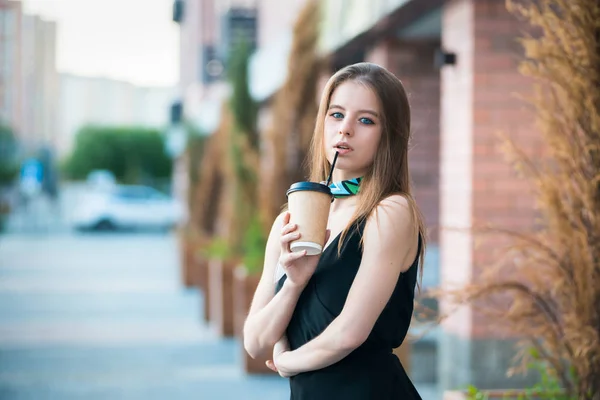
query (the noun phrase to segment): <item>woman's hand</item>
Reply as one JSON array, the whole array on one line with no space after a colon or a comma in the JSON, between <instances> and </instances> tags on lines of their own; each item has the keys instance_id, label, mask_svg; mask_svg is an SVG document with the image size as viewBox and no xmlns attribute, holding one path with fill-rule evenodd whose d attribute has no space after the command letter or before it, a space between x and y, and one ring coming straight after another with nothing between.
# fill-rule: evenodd
<instances>
[{"instance_id":1,"label":"woman's hand","mask_svg":"<svg viewBox=\"0 0 600 400\"><path fill-rule=\"evenodd\" d=\"M286 370L285 366L281 362L289 351L290 351L289 344L285 335L275 344L273 351L273 360L268 360L266 363L267 367L276 372L282 377L287 378L296 375L296 374Z\"/></svg>"},{"instance_id":2,"label":"woman's hand","mask_svg":"<svg viewBox=\"0 0 600 400\"><path fill-rule=\"evenodd\" d=\"M319 261L320 255L308 256L305 250L298 252L291 252L290 247L291 242L300 239L301 235L297 230L297 224L290 224L290 213L286 212L283 217L283 225L281 239L281 250L279 262L287 275L287 279L292 285L303 288L306 285L313 274ZM325 243L329 241L330 231L326 230Z\"/></svg>"}]
</instances>

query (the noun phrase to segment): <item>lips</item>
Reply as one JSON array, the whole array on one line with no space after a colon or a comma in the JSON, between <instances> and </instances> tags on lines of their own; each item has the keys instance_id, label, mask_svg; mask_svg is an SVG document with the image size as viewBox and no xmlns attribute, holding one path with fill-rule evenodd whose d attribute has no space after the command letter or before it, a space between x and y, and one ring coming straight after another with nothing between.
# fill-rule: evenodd
<instances>
[{"instance_id":1,"label":"lips","mask_svg":"<svg viewBox=\"0 0 600 400\"><path fill-rule=\"evenodd\" d=\"M335 150L342 154L349 153L347 152L353 151L353 148L346 142L340 141L333 146Z\"/></svg>"}]
</instances>

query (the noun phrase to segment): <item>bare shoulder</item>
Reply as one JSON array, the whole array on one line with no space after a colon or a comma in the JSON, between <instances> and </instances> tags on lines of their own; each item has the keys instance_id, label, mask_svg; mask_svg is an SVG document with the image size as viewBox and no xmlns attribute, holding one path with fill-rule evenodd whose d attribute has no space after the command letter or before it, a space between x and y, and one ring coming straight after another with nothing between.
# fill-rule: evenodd
<instances>
[{"instance_id":1,"label":"bare shoulder","mask_svg":"<svg viewBox=\"0 0 600 400\"><path fill-rule=\"evenodd\" d=\"M410 204L407 198L400 194L395 194L387 197L381 200L377 207L377 209L387 208L405 210L406 212L410 212Z\"/></svg>"},{"instance_id":2,"label":"bare shoulder","mask_svg":"<svg viewBox=\"0 0 600 400\"><path fill-rule=\"evenodd\" d=\"M407 198L399 194L395 194L387 197L380 201L367 221L367 229L372 228L374 226L383 229L383 233L389 233L408 230L412 231L415 226L416 221L414 221L412 206Z\"/></svg>"},{"instance_id":3,"label":"bare shoulder","mask_svg":"<svg viewBox=\"0 0 600 400\"><path fill-rule=\"evenodd\" d=\"M368 219L365 227L364 236L364 248L365 254L371 254L378 257L386 255L392 259L401 260L401 270L405 270L410 264L418 246L418 232L417 221L415 220L413 206L409 199L399 194L397 195L392 195L380 201L373 212Z\"/></svg>"}]
</instances>

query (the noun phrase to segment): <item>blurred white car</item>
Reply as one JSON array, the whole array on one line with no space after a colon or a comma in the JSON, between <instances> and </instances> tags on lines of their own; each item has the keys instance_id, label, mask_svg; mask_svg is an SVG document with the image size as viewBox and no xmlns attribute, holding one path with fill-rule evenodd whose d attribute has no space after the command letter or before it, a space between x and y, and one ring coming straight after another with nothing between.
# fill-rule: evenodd
<instances>
[{"instance_id":1,"label":"blurred white car","mask_svg":"<svg viewBox=\"0 0 600 400\"><path fill-rule=\"evenodd\" d=\"M116 180L114 175L111 171L103 170L94 170L89 173L86 180L87 185L96 189L110 188L116 184Z\"/></svg>"},{"instance_id":2,"label":"blurred white car","mask_svg":"<svg viewBox=\"0 0 600 400\"><path fill-rule=\"evenodd\" d=\"M144 186L115 185L101 190L93 190L85 194L74 211L71 219L73 227L80 230L146 229L150 228L169 229L176 225L182 217L182 208L180 204L170 197L150 187Z\"/></svg>"}]
</instances>

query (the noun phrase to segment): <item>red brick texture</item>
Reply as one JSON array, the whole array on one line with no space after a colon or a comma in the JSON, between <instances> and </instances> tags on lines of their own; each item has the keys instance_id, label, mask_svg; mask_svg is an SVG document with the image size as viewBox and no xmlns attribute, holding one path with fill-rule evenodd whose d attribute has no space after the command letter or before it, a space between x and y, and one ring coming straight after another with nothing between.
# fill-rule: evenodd
<instances>
[{"instance_id":1,"label":"red brick texture","mask_svg":"<svg viewBox=\"0 0 600 400\"><path fill-rule=\"evenodd\" d=\"M500 133L508 135L527 153L539 154L540 142L534 126L534 116L519 96L527 96L531 90L531 82L518 73L518 63L523 54L518 39L525 27L506 10L504 1L490 0L455 0L446 3L443 16L443 48L457 53L457 65L444 67L442 74L441 173L441 258L442 282L467 284L496 259L495 251L503 241L493 237L479 243L481 237L472 229L473 225L488 224L514 230L530 229L533 225L534 212L532 196L526 182L518 178L513 168L508 162L499 138ZM493 337L494 333L487 330L484 321L475 314L467 312L446 324L445 329L464 336L477 337ZM452 228L465 228L461 232Z\"/></svg>"},{"instance_id":2,"label":"red brick texture","mask_svg":"<svg viewBox=\"0 0 600 400\"><path fill-rule=\"evenodd\" d=\"M440 140L439 129L440 107L440 74L433 64L433 57L435 49L440 45L435 42L414 42L408 43L389 40L381 43L374 47L367 55L366 60L384 66L398 77L403 83L409 97L411 108L412 139L409 151L409 163L413 185L413 193L424 215L430 235L430 243L438 243L439 207L439 164Z\"/></svg>"}]
</instances>

